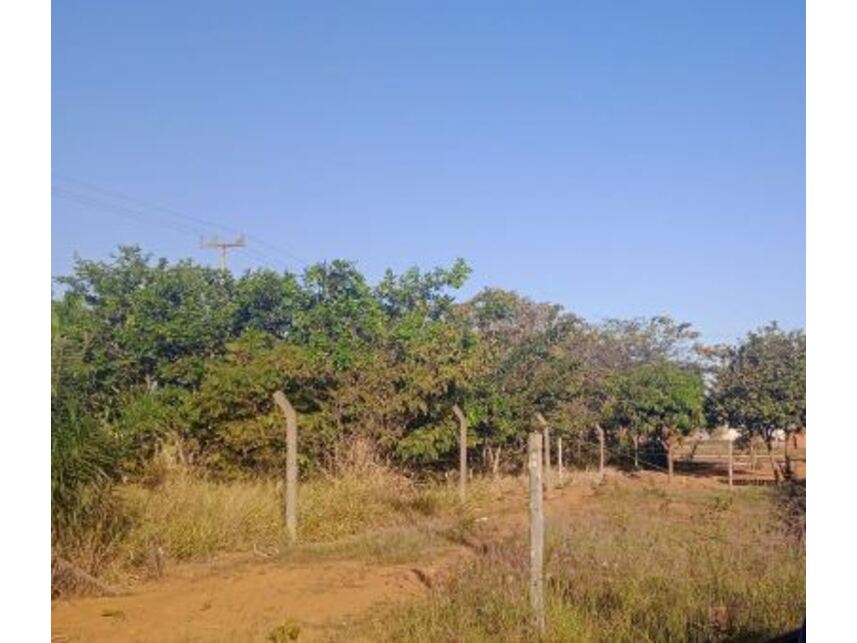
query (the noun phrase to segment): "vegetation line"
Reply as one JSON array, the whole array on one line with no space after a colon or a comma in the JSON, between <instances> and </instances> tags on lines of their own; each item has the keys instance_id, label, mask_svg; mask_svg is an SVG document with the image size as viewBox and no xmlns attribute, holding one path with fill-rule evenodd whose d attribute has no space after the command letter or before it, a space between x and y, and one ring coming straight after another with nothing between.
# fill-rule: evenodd
<instances>
[{"instance_id":1,"label":"vegetation line","mask_svg":"<svg viewBox=\"0 0 857 643\"><path fill-rule=\"evenodd\" d=\"M668 317L590 322L551 303L536 303L514 292L491 287L460 303L453 297L471 273L463 259L446 268L388 273L371 285L353 263L339 260L311 265L300 274L257 269L239 276L186 261L155 260L136 247L121 247L109 261L78 260L72 273L55 280L59 291L52 303L52 553L96 577L123 559L141 566L149 549L170 541L170 555L182 557L230 546L273 545L270 534L283 530L279 511L272 514L264 494L271 494L276 509L287 448L282 418L271 395L282 390L297 411L299 427L297 458L301 477L300 508L313 485L359 489L368 505L395 521L394 499L378 503L376 491L347 477L384 469L404 491L399 503L425 503L425 512L450 482L465 481L457 469L490 477L521 472L528 433L539 416L550 429L550 448L557 437L565 439L564 464L569 469L590 465L598 454L584 441L596 426L604 429L606 453L616 464L628 463L635 447L639 464L661 470L646 449L679 456L682 440L699 427L728 424L739 431L741 440L760 440L779 478L789 477L793 459L781 464L773 450L777 434L805 435L805 334L771 325L752 333L735 346L704 346L695 330ZM244 507L224 510L235 522L196 528L183 517L204 514L214 502L240 502ZM350 525L372 523L361 515L337 533L336 507L329 506L330 534L349 535ZM319 534L325 531L304 517L297 529ZM157 527L145 517L164 512Z\"/></svg>"}]
</instances>

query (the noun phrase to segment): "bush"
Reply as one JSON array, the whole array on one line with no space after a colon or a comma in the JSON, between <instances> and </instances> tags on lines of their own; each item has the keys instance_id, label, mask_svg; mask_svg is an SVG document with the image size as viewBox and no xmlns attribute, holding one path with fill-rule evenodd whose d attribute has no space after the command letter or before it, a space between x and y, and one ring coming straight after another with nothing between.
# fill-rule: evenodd
<instances>
[{"instance_id":1,"label":"bush","mask_svg":"<svg viewBox=\"0 0 857 643\"><path fill-rule=\"evenodd\" d=\"M93 574L98 573L112 555L112 546L127 528L127 522L120 509L113 490L113 484L119 473L121 450L117 442L90 417L77 413L75 405L69 400L54 398L51 432L51 516L52 556L67 558L76 565Z\"/></svg>"}]
</instances>

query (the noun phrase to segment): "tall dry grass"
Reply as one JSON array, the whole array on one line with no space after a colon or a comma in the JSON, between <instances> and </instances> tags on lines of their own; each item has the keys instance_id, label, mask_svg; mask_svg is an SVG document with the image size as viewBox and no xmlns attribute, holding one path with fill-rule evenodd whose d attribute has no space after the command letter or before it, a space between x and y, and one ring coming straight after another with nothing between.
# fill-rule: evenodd
<instances>
[{"instance_id":1,"label":"tall dry grass","mask_svg":"<svg viewBox=\"0 0 857 643\"><path fill-rule=\"evenodd\" d=\"M802 544L791 536L781 520L773 494L760 489L743 489L731 495L719 491L643 486L606 486L587 510L548 524L546 567L547 632L542 640L579 642L696 641L759 641L797 627L803 618L805 602L805 554ZM398 609L368 626L368 639L383 641L515 641L538 640L531 628L528 601L528 551L524 537L510 540L476 561L449 584L437 590L421 603Z\"/></svg>"},{"instance_id":2,"label":"tall dry grass","mask_svg":"<svg viewBox=\"0 0 857 643\"><path fill-rule=\"evenodd\" d=\"M382 530L377 539L389 551L393 540L404 546L414 535L394 530L430 520L447 518L460 521L487 497L491 486L487 480L471 483L468 505L460 507L454 486L441 482L421 484L383 467L344 471L335 477L319 477L299 484L299 547L287 545L282 514L282 485L279 481L261 479L224 482L210 481L180 469L172 470L156 486L135 484L120 486L116 491L119 509L127 526L116 538L110 549L112 558L105 571L107 577L116 580L146 572L153 548L158 548L168 562L204 559L220 553L255 552L270 556L288 556L323 551L318 545L329 545L324 551L336 553L336 543L345 543L343 551L353 551L356 537Z\"/></svg>"},{"instance_id":3,"label":"tall dry grass","mask_svg":"<svg viewBox=\"0 0 857 643\"><path fill-rule=\"evenodd\" d=\"M223 483L207 481L188 474L179 473L171 476L156 488L133 485L124 486L118 490L124 508L129 516L132 526L125 540L125 563L133 566L145 562L150 546L154 544L161 548L167 557L174 560L184 560L207 556L218 551L245 551L255 546L272 546L280 542L282 528L275 484L265 481Z\"/></svg>"}]
</instances>

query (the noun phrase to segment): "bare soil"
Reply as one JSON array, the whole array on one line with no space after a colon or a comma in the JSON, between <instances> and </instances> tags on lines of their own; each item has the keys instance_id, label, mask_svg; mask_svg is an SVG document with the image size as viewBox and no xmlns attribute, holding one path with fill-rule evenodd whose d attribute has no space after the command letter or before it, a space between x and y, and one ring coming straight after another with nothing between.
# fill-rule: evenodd
<instances>
[{"instance_id":1,"label":"bare soil","mask_svg":"<svg viewBox=\"0 0 857 643\"><path fill-rule=\"evenodd\" d=\"M359 614L380 603L408 599L424 590L425 586L412 565L373 566L355 561L337 561L318 564L290 565L267 562L234 563L228 566L184 566L159 582L148 584L132 595L110 598L94 598L56 602L52 610L54 640L81 641L264 641L277 626L296 624L300 629L300 640L308 640L344 618ZM451 557L447 552L437 560L438 565ZM420 571L430 576L434 570Z\"/></svg>"}]
</instances>

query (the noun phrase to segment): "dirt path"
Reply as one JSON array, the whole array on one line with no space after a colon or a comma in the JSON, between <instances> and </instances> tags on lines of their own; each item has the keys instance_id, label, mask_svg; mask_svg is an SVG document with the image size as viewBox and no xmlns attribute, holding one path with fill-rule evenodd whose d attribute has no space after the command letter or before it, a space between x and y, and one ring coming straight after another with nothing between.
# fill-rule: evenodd
<instances>
[{"instance_id":1,"label":"dirt path","mask_svg":"<svg viewBox=\"0 0 857 643\"><path fill-rule=\"evenodd\" d=\"M161 580L143 585L129 595L107 598L91 598L53 602L52 607L53 641L108 642L267 641L271 632L279 626L300 628L299 641L323 639L346 621L380 606L417 597L446 572L467 557L475 555L472 547L451 544L429 550L418 561L405 564L379 564L349 560L302 563L249 560L177 566ZM499 501L478 521L477 540L484 543L527 528L526 499L522 491ZM592 493L591 485L571 486L547 496L546 515L555 520L581 507Z\"/></svg>"},{"instance_id":2,"label":"dirt path","mask_svg":"<svg viewBox=\"0 0 857 643\"><path fill-rule=\"evenodd\" d=\"M55 603L52 612L55 640L91 641L264 641L272 630L280 625L297 624L301 630L300 640L310 639L324 624L362 613L377 604L415 596L426 588L412 565L373 566L351 561L337 561L323 564L289 565L274 563L246 563L228 571L223 570L185 576L179 575L148 585L132 595L112 598L97 598Z\"/></svg>"}]
</instances>

